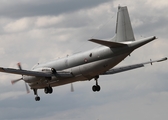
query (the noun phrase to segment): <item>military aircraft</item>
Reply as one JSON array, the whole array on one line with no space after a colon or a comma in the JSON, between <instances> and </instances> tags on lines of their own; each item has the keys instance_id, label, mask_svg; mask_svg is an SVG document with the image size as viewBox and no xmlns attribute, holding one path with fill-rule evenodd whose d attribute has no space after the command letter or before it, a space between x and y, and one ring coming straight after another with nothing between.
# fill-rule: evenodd
<instances>
[{"instance_id":1,"label":"military aircraft","mask_svg":"<svg viewBox=\"0 0 168 120\"><path fill-rule=\"evenodd\" d=\"M142 67L143 67L147 64L151 64L157 62L161 62L167 60L167 57L164 58L147 62L131 65L115 68L114 67L129 55L136 49L156 39L155 36L144 38L140 40L135 41L134 35L127 8L126 6L122 7L119 5L117 15L116 32L114 37L110 41L97 39L90 39L89 41L93 42L97 44L102 45L100 47L89 51L83 52L62 58L49 62L35 65L31 70L23 70L20 63L18 63L18 69L0 67L0 72L2 72L22 75L23 76L19 79L11 81L13 84L21 80L25 81L27 92L29 92L29 87L34 91L34 95L36 95L35 100L40 102L40 97L38 96L37 89L44 89L45 94L51 94L53 91L52 87L63 85L71 83L78 81L83 81L88 80L95 79L96 83L92 88L93 91L100 91L100 87L98 83L98 79L100 75L106 75L113 74Z\"/></svg>"}]
</instances>

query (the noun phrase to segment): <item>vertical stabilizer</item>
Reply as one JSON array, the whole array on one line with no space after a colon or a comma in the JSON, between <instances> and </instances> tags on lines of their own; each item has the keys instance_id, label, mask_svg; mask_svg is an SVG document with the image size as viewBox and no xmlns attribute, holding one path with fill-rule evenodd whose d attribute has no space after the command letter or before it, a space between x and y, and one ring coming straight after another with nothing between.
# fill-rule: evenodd
<instances>
[{"instance_id":1,"label":"vertical stabilizer","mask_svg":"<svg viewBox=\"0 0 168 120\"><path fill-rule=\"evenodd\" d=\"M135 40L133 31L130 19L126 5L125 7L120 7L119 5L118 10L117 16L116 31L116 35L114 39L116 42L122 42L129 41L133 41Z\"/></svg>"}]
</instances>

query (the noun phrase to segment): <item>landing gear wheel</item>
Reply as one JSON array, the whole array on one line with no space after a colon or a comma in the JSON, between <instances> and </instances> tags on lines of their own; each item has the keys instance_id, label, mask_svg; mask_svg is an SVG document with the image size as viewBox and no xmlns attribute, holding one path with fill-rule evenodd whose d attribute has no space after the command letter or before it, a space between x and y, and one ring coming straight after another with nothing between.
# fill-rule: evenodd
<instances>
[{"instance_id":1,"label":"landing gear wheel","mask_svg":"<svg viewBox=\"0 0 168 120\"><path fill-rule=\"evenodd\" d=\"M97 91L101 91L99 90L101 89L99 85L97 85L96 88Z\"/></svg>"},{"instance_id":2,"label":"landing gear wheel","mask_svg":"<svg viewBox=\"0 0 168 120\"><path fill-rule=\"evenodd\" d=\"M94 92L96 92L96 85L92 86L93 93Z\"/></svg>"},{"instance_id":3,"label":"landing gear wheel","mask_svg":"<svg viewBox=\"0 0 168 120\"><path fill-rule=\"evenodd\" d=\"M93 92L100 91L100 89L101 89L99 85L94 85L92 88L92 90L95 91Z\"/></svg>"},{"instance_id":4,"label":"landing gear wheel","mask_svg":"<svg viewBox=\"0 0 168 120\"><path fill-rule=\"evenodd\" d=\"M49 92L48 87L45 87L44 90L44 91L47 95Z\"/></svg>"},{"instance_id":5,"label":"landing gear wheel","mask_svg":"<svg viewBox=\"0 0 168 120\"><path fill-rule=\"evenodd\" d=\"M49 91L49 93L50 95L53 91L52 87L48 87Z\"/></svg>"},{"instance_id":6,"label":"landing gear wheel","mask_svg":"<svg viewBox=\"0 0 168 120\"><path fill-rule=\"evenodd\" d=\"M49 93L50 95L53 91L52 87L46 87L45 86L44 91L47 95Z\"/></svg>"},{"instance_id":7,"label":"landing gear wheel","mask_svg":"<svg viewBox=\"0 0 168 120\"><path fill-rule=\"evenodd\" d=\"M40 101L40 97L38 96L36 96L35 99L36 101Z\"/></svg>"}]
</instances>

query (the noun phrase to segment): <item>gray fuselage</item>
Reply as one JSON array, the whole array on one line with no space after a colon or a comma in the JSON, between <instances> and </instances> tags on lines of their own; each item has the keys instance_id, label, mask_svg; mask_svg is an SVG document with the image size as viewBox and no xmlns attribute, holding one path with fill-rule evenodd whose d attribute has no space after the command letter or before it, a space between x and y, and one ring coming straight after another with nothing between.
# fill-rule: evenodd
<instances>
[{"instance_id":1,"label":"gray fuselage","mask_svg":"<svg viewBox=\"0 0 168 120\"><path fill-rule=\"evenodd\" d=\"M33 68L34 71L38 71L42 69L40 68L53 68L57 71L62 71L69 72L74 76L69 78L63 79L59 79L56 77L52 77L52 79L51 80L44 78L35 77L32 79L33 77L29 76L25 76L25 80L27 77L27 83L31 78L30 84L31 88L43 88L47 85L46 84L47 81L48 82L50 82L50 86L57 86L61 85L66 84L77 81L90 80L96 76L100 74L101 74L117 65L119 63L133 51L134 50L127 46L126 47L116 48L112 48L103 46L98 48L81 53L80 53L65 57L66 58L57 59L57 60L42 64L39 64ZM34 82L32 84L32 81L36 81ZM46 79L46 81L46 83L45 80L43 79Z\"/></svg>"}]
</instances>

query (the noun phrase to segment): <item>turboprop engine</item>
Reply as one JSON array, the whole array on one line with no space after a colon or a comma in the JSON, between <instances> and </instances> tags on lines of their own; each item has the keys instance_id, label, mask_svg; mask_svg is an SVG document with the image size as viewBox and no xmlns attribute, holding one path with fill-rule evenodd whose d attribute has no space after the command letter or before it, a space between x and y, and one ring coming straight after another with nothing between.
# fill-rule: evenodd
<instances>
[{"instance_id":1,"label":"turboprop engine","mask_svg":"<svg viewBox=\"0 0 168 120\"><path fill-rule=\"evenodd\" d=\"M36 68L38 69L34 69L34 71L44 72L47 73L51 73L55 74L56 72L57 71L53 68Z\"/></svg>"},{"instance_id":2,"label":"turboprop engine","mask_svg":"<svg viewBox=\"0 0 168 120\"><path fill-rule=\"evenodd\" d=\"M51 80L52 78L51 77L47 77L43 78L45 77L30 76L23 76L23 79L28 83L37 82L43 79ZM47 73L50 73L55 74L56 72L57 71L53 68L37 68L35 69L32 70L34 71Z\"/></svg>"}]
</instances>

